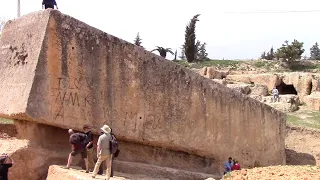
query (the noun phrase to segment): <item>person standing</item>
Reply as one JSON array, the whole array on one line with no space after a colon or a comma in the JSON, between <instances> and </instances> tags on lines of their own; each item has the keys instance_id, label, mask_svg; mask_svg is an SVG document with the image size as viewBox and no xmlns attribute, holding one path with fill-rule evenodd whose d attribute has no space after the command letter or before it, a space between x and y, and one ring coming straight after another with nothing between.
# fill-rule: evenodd
<instances>
[{"instance_id":1,"label":"person standing","mask_svg":"<svg viewBox=\"0 0 320 180\"><path fill-rule=\"evenodd\" d=\"M0 157L0 180L8 180L8 174L9 168L11 168L13 164L13 160L6 154L2 154Z\"/></svg>"},{"instance_id":2,"label":"person standing","mask_svg":"<svg viewBox=\"0 0 320 180\"><path fill-rule=\"evenodd\" d=\"M48 9L49 8L54 9L54 7L55 5L58 10L58 6L55 0L43 0L42 3L42 8L45 7L43 8Z\"/></svg>"},{"instance_id":3,"label":"person standing","mask_svg":"<svg viewBox=\"0 0 320 180\"><path fill-rule=\"evenodd\" d=\"M66 168L69 169L72 162L72 158L78 154L81 153L81 156L83 160L84 158L86 169L86 173L90 172L89 171L88 166L87 152L85 143L86 139L86 135L82 133L73 133L75 132L71 129L69 129L68 132L70 135L69 142L71 146L72 151L69 155L68 162Z\"/></svg>"},{"instance_id":4,"label":"person standing","mask_svg":"<svg viewBox=\"0 0 320 180\"><path fill-rule=\"evenodd\" d=\"M104 125L101 129L102 131L101 135L99 137L97 144L97 157L98 159L95 165L95 167L93 173L93 179L97 175L99 168L102 162L105 161L106 163L106 180L109 180L111 175L111 171L112 155L110 151L111 129L108 125Z\"/></svg>"},{"instance_id":5,"label":"person standing","mask_svg":"<svg viewBox=\"0 0 320 180\"><path fill-rule=\"evenodd\" d=\"M277 88L275 86L272 91L273 98L273 102L274 102L278 101L279 103L279 92Z\"/></svg>"},{"instance_id":6,"label":"person standing","mask_svg":"<svg viewBox=\"0 0 320 180\"><path fill-rule=\"evenodd\" d=\"M89 171L93 171L94 166L95 164L94 165L93 154L93 133L91 131L91 127L88 125L84 125L83 128L84 133L86 134L86 139L87 137L86 142L87 144L86 145L87 157L88 161L88 165Z\"/></svg>"}]
</instances>

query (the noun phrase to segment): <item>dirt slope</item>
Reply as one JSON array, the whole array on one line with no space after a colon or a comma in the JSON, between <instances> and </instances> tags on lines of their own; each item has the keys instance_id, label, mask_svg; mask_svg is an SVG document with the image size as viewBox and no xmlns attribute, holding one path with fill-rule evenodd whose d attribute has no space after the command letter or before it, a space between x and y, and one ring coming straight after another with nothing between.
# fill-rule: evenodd
<instances>
[{"instance_id":1,"label":"dirt slope","mask_svg":"<svg viewBox=\"0 0 320 180\"><path fill-rule=\"evenodd\" d=\"M287 161L287 165L315 165L320 166L320 131L299 127L287 127L286 148Z\"/></svg>"},{"instance_id":2,"label":"dirt slope","mask_svg":"<svg viewBox=\"0 0 320 180\"><path fill-rule=\"evenodd\" d=\"M320 178L320 167L314 166L271 166L267 167L257 168L247 170L235 171L230 175L226 175L223 179L230 180L319 180Z\"/></svg>"}]
</instances>

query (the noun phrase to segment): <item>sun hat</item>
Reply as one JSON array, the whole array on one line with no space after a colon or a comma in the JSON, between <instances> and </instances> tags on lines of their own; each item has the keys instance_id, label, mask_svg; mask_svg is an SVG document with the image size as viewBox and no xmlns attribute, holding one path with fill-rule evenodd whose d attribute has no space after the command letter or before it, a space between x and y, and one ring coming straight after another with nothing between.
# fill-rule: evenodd
<instances>
[{"instance_id":1,"label":"sun hat","mask_svg":"<svg viewBox=\"0 0 320 180\"><path fill-rule=\"evenodd\" d=\"M110 133L111 132L111 128L107 125L105 125L100 129L105 133Z\"/></svg>"}]
</instances>

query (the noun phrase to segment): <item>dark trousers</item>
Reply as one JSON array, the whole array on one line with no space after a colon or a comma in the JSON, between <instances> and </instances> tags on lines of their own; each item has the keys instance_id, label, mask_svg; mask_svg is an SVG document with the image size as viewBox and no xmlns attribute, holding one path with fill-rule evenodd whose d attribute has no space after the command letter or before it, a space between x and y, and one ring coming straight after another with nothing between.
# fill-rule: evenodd
<instances>
[{"instance_id":1,"label":"dark trousers","mask_svg":"<svg viewBox=\"0 0 320 180\"><path fill-rule=\"evenodd\" d=\"M45 9L51 8L54 9L54 5L46 4L45 5Z\"/></svg>"},{"instance_id":2,"label":"dark trousers","mask_svg":"<svg viewBox=\"0 0 320 180\"><path fill-rule=\"evenodd\" d=\"M113 177L114 173L113 163L114 157L112 157L111 168L111 176L109 177Z\"/></svg>"}]
</instances>

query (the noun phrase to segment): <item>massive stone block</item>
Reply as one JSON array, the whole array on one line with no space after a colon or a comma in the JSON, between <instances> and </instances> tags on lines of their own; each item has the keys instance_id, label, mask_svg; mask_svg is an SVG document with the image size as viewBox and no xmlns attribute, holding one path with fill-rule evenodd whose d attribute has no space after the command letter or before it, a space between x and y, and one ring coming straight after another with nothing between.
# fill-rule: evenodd
<instances>
[{"instance_id":1,"label":"massive stone block","mask_svg":"<svg viewBox=\"0 0 320 180\"><path fill-rule=\"evenodd\" d=\"M239 159L244 167L285 164L285 115L269 106L259 102L199 75L179 65L164 59L127 42L103 32L73 18L54 10L47 10L30 14L9 23L5 26L0 43L1 50L0 57L0 86L0 116L20 120L27 120L58 127L80 130L83 124L91 124L98 131L103 124L109 124L120 140L204 157L215 160L209 163L208 168L212 163L217 167L230 156L234 156Z\"/></svg>"}]
</instances>

